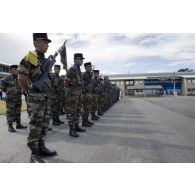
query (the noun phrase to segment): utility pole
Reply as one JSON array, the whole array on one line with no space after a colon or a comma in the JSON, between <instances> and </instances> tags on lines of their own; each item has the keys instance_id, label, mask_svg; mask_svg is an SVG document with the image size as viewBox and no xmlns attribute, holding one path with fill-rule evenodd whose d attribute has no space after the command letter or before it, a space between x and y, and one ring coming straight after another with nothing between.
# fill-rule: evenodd
<instances>
[{"instance_id":1,"label":"utility pole","mask_svg":"<svg viewBox=\"0 0 195 195\"><path fill-rule=\"evenodd\" d=\"M173 82L173 96L175 96L175 66L174 64L174 69Z\"/></svg>"}]
</instances>

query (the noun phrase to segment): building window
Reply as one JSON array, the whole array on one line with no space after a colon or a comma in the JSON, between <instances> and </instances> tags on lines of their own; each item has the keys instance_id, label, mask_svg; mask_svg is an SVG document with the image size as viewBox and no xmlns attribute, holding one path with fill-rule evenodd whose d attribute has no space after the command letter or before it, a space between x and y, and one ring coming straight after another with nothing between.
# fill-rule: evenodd
<instances>
[{"instance_id":1,"label":"building window","mask_svg":"<svg viewBox=\"0 0 195 195\"><path fill-rule=\"evenodd\" d=\"M132 87L134 85L134 81L132 80L130 80L129 83Z\"/></svg>"},{"instance_id":2,"label":"building window","mask_svg":"<svg viewBox=\"0 0 195 195\"><path fill-rule=\"evenodd\" d=\"M195 80L193 78L192 83L195 84Z\"/></svg>"},{"instance_id":3,"label":"building window","mask_svg":"<svg viewBox=\"0 0 195 195\"><path fill-rule=\"evenodd\" d=\"M188 80L188 84L192 83L192 80Z\"/></svg>"},{"instance_id":4,"label":"building window","mask_svg":"<svg viewBox=\"0 0 195 195\"><path fill-rule=\"evenodd\" d=\"M189 87L188 92L195 92L195 88L190 88Z\"/></svg>"},{"instance_id":5,"label":"building window","mask_svg":"<svg viewBox=\"0 0 195 195\"><path fill-rule=\"evenodd\" d=\"M139 84L143 84L143 81L139 81Z\"/></svg>"},{"instance_id":6,"label":"building window","mask_svg":"<svg viewBox=\"0 0 195 195\"><path fill-rule=\"evenodd\" d=\"M135 81L135 84L138 85L139 83L139 81Z\"/></svg>"}]
</instances>

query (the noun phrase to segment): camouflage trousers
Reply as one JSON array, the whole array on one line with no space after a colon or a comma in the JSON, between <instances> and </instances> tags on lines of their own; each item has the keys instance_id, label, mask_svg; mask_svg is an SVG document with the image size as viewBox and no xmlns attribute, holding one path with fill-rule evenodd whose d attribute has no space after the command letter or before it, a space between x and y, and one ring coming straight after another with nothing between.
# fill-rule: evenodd
<instances>
[{"instance_id":1,"label":"camouflage trousers","mask_svg":"<svg viewBox=\"0 0 195 195\"><path fill-rule=\"evenodd\" d=\"M67 98L67 104L68 118L68 122L69 126L75 126L75 124L79 124L79 120L81 113L81 108L82 104L81 95L71 95L73 96L68 95Z\"/></svg>"},{"instance_id":2,"label":"camouflage trousers","mask_svg":"<svg viewBox=\"0 0 195 195\"><path fill-rule=\"evenodd\" d=\"M104 101L105 101L103 95L101 94L102 95L98 95L98 112L102 112L103 111Z\"/></svg>"},{"instance_id":3,"label":"camouflage trousers","mask_svg":"<svg viewBox=\"0 0 195 195\"><path fill-rule=\"evenodd\" d=\"M58 97L54 97L56 98L51 98L51 115L53 119L54 120L59 118L60 110L60 101Z\"/></svg>"},{"instance_id":4,"label":"camouflage trousers","mask_svg":"<svg viewBox=\"0 0 195 195\"><path fill-rule=\"evenodd\" d=\"M89 113L91 112L92 100L92 94L88 93L84 94L83 93L82 100L83 109L82 116L83 121L84 120L88 119Z\"/></svg>"},{"instance_id":5,"label":"camouflage trousers","mask_svg":"<svg viewBox=\"0 0 195 195\"><path fill-rule=\"evenodd\" d=\"M64 99L65 94L63 93L62 92L59 96L59 110L60 112L59 113L63 112L65 107L65 97Z\"/></svg>"},{"instance_id":6,"label":"camouflage trousers","mask_svg":"<svg viewBox=\"0 0 195 195\"><path fill-rule=\"evenodd\" d=\"M51 110L50 99L45 97L35 96L28 96L28 103L30 111L30 115L29 130L30 130L28 138L28 145L30 145L32 150L32 148L37 148L38 146L38 141L44 140L47 133L50 121Z\"/></svg>"},{"instance_id":7,"label":"camouflage trousers","mask_svg":"<svg viewBox=\"0 0 195 195\"><path fill-rule=\"evenodd\" d=\"M17 123L21 121L21 109L22 103L21 96L19 97L6 97L6 110L7 124L10 125L14 122L18 122Z\"/></svg>"},{"instance_id":8,"label":"camouflage trousers","mask_svg":"<svg viewBox=\"0 0 195 195\"><path fill-rule=\"evenodd\" d=\"M96 94L92 94L92 102L91 113L95 113L97 110L98 106L97 95Z\"/></svg>"}]
</instances>

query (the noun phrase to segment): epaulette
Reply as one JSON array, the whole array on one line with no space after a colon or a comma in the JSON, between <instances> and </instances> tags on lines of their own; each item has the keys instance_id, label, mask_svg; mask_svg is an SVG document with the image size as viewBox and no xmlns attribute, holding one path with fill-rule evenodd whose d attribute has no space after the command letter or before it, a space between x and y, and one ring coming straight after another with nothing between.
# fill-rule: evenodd
<instances>
[{"instance_id":1,"label":"epaulette","mask_svg":"<svg viewBox=\"0 0 195 195\"><path fill-rule=\"evenodd\" d=\"M29 53L25 56L25 60L31 64L35 66L38 66L38 57L36 53L36 52L29 51Z\"/></svg>"}]
</instances>

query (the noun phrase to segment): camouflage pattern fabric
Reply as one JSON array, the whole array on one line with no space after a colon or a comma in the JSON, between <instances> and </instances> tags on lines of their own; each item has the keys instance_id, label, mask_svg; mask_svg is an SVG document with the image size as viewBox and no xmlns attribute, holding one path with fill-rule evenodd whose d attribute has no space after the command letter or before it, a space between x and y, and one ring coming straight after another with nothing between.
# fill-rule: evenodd
<instances>
[{"instance_id":1,"label":"camouflage pattern fabric","mask_svg":"<svg viewBox=\"0 0 195 195\"><path fill-rule=\"evenodd\" d=\"M65 76L65 80L67 80L69 84L66 89L66 96L67 100L66 100L68 115L68 123L70 127L77 125L75 124L79 124L79 120L81 113L81 107L82 99L81 101L82 84L80 67L74 65L70 68L69 68Z\"/></svg>"},{"instance_id":2,"label":"camouflage pattern fabric","mask_svg":"<svg viewBox=\"0 0 195 195\"><path fill-rule=\"evenodd\" d=\"M2 80L0 88L2 88L0 89L6 93L6 110L7 124L10 125L14 122L15 122L19 123L21 120L21 108L22 102L21 97L22 93L21 89L18 84L18 81L17 76L13 75L9 75Z\"/></svg>"},{"instance_id":3,"label":"camouflage pattern fabric","mask_svg":"<svg viewBox=\"0 0 195 195\"><path fill-rule=\"evenodd\" d=\"M52 79L51 92L51 114L53 119L55 119L59 118L60 110L60 78L59 74L55 74L55 73L51 75Z\"/></svg>"},{"instance_id":4,"label":"camouflage pattern fabric","mask_svg":"<svg viewBox=\"0 0 195 195\"><path fill-rule=\"evenodd\" d=\"M99 93L100 89L98 83L98 79L97 78L93 78L92 81L93 86L92 95L92 102L91 113L95 113L97 111L98 107L98 102L97 97Z\"/></svg>"},{"instance_id":5,"label":"camouflage pattern fabric","mask_svg":"<svg viewBox=\"0 0 195 195\"><path fill-rule=\"evenodd\" d=\"M46 60L45 55L35 51L34 53L36 57L35 63L31 62L29 56L28 58L28 53L26 56L20 63L18 70L20 74L24 74L27 76L29 83L29 88L27 100L29 107L30 119L29 126L30 124L29 131L28 142L28 146L32 146L29 148L37 148L38 141L43 140L47 134L47 130L49 126L51 110L50 109L50 102L49 97L33 88L33 83L35 83L40 77L42 75L41 66Z\"/></svg>"},{"instance_id":6,"label":"camouflage pattern fabric","mask_svg":"<svg viewBox=\"0 0 195 195\"><path fill-rule=\"evenodd\" d=\"M93 88L92 83L92 76L90 72L84 72L82 76L83 91L82 96L82 103L83 107L82 118L84 120L88 119L89 113L91 112L92 100L92 92Z\"/></svg>"}]
</instances>

